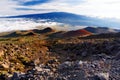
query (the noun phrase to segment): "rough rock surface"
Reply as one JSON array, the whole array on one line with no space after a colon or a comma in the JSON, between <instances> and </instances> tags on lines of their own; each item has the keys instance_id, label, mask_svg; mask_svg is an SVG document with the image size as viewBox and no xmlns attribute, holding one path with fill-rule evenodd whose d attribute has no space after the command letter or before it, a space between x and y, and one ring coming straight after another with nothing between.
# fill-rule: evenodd
<instances>
[{"instance_id":1,"label":"rough rock surface","mask_svg":"<svg viewBox=\"0 0 120 80\"><path fill-rule=\"evenodd\" d=\"M0 79L5 80L120 80L120 39L94 39L82 40L78 38L59 39L49 40L51 39L45 40L40 40L41 37L39 35L37 38L32 36L32 37L28 39L28 37L23 39L23 38L14 39L10 41L10 39L7 40L9 41L0 41L0 47L1 51L0 52Z\"/></svg>"},{"instance_id":2,"label":"rough rock surface","mask_svg":"<svg viewBox=\"0 0 120 80\"><path fill-rule=\"evenodd\" d=\"M95 61L90 62L92 61L87 62L89 61L77 61L73 62L67 61L59 65L57 69L54 71L50 68L44 65L41 65L37 66L31 70L27 71L27 73L14 73L13 78L12 76L11 80L17 79L18 80L119 80L120 78L120 72L118 71L120 71L119 67L120 69L120 64L115 64L120 61L108 61L110 60L102 61L97 60Z\"/></svg>"}]
</instances>

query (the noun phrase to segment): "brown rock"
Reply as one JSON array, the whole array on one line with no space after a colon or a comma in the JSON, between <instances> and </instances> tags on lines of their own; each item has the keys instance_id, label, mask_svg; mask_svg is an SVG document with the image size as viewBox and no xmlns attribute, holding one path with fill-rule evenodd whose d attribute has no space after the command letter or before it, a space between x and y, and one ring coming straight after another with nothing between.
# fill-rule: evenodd
<instances>
[{"instance_id":1,"label":"brown rock","mask_svg":"<svg viewBox=\"0 0 120 80\"><path fill-rule=\"evenodd\" d=\"M7 63L1 63L0 66L1 69L8 69L9 68L9 64Z\"/></svg>"},{"instance_id":2,"label":"brown rock","mask_svg":"<svg viewBox=\"0 0 120 80\"><path fill-rule=\"evenodd\" d=\"M0 51L0 57L4 55L4 52L1 48Z\"/></svg>"}]
</instances>

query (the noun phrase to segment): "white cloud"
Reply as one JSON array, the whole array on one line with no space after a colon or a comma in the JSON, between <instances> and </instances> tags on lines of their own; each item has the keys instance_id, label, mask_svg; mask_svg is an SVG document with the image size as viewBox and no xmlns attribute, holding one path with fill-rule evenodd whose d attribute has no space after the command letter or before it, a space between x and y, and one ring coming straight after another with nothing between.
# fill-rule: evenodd
<instances>
[{"instance_id":1,"label":"white cloud","mask_svg":"<svg viewBox=\"0 0 120 80\"><path fill-rule=\"evenodd\" d=\"M20 19L14 18L15 19L4 18L0 18L0 25L1 29L0 27L0 33L3 32L13 31L18 30L24 30L39 29L43 29L49 27L53 28L53 29L65 31L63 30L67 31L65 30L75 30L80 29L85 27L87 26L74 26L74 29L73 26L67 25L62 23L54 22L48 22L45 20L38 20L37 22L31 19L32 20L28 19L30 20L24 19L22 19L18 18Z\"/></svg>"},{"instance_id":2,"label":"white cloud","mask_svg":"<svg viewBox=\"0 0 120 80\"><path fill-rule=\"evenodd\" d=\"M61 24L63 23L52 22L48 22L45 20L38 20L36 23L35 21L31 19L32 20L28 19L30 20L22 19L19 18L18 20L17 18L12 19L6 18L8 19L4 18L0 18L0 25L1 29L0 27L0 33L3 32L11 31L18 30L24 30L37 29L37 28L42 29L47 27L51 27L57 29L57 27L60 29L64 29L57 26L63 25ZM66 29L68 28L67 26Z\"/></svg>"},{"instance_id":3,"label":"white cloud","mask_svg":"<svg viewBox=\"0 0 120 80\"><path fill-rule=\"evenodd\" d=\"M94 16L103 17L116 18L120 18L120 1L118 0L91 0L87 1L87 2L82 4L78 6L75 6L79 8L80 8L80 12L81 14Z\"/></svg>"}]
</instances>

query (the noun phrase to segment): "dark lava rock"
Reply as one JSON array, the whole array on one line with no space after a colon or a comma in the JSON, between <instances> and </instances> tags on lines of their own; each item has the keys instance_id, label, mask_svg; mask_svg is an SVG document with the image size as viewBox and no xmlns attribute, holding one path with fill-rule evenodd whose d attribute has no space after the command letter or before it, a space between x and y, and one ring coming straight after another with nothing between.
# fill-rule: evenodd
<instances>
[{"instance_id":1,"label":"dark lava rock","mask_svg":"<svg viewBox=\"0 0 120 80\"><path fill-rule=\"evenodd\" d=\"M108 80L106 79L102 76L95 75L95 76L90 77L89 80Z\"/></svg>"},{"instance_id":2,"label":"dark lava rock","mask_svg":"<svg viewBox=\"0 0 120 80\"><path fill-rule=\"evenodd\" d=\"M119 60L120 58L120 51L119 51L114 58L115 60Z\"/></svg>"},{"instance_id":3,"label":"dark lava rock","mask_svg":"<svg viewBox=\"0 0 120 80\"><path fill-rule=\"evenodd\" d=\"M20 73L14 73L12 78L10 79L13 80L19 80L20 79L19 74Z\"/></svg>"},{"instance_id":4,"label":"dark lava rock","mask_svg":"<svg viewBox=\"0 0 120 80\"><path fill-rule=\"evenodd\" d=\"M87 56L88 52L87 51L83 51L85 52L82 52L81 56L83 57Z\"/></svg>"}]
</instances>

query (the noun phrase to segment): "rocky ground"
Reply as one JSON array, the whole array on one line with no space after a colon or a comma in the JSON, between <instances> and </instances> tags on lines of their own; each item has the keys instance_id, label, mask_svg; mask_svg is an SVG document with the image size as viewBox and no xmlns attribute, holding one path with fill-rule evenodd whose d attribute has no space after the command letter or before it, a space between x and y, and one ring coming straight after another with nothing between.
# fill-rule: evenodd
<instances>
[{"instance_id":1,"label":"rocky ground","mask_svg":"<svg viewBox=\"0 0 120 80\"><path fill-rule=\"evenodd\" d=\"M65 39L59 38L49 38L48 33L47 36L35 35L26 36L11 38L0 38L0 80L120 80L120 38L112 38L86 39L81 39L80 37L76 37L64 38Z\"/></svg>"},{"instance_id":2,"label":"rocky ground","mask_svg":"<svg viewBox=\"0 0 120 80\"><path fill-rule=\"evenodd\" d=\"M120 67L119 61L113 61L113 62L110 60L97 60L95 61L76 61L70 62L72 61L67 61L59 65L57 69L55 68L50 68L50 66L48 66L40 64L39 66L34 66L36 67L32 69L27 71L28 72L24 73L15 72L11 79L12 80L119 80L120 78L120 69L119 65ZM54 66L56 66L55 63Z\"/></svg>"}]
</instances>

